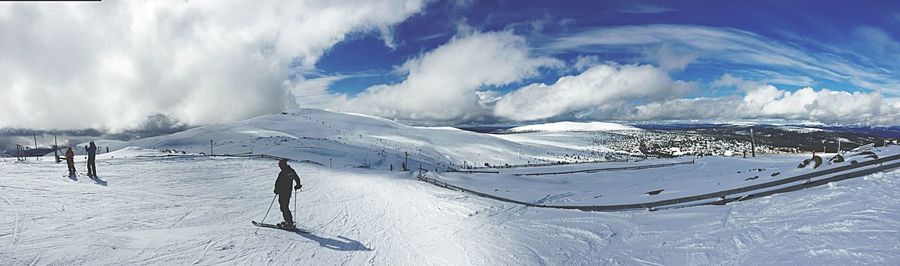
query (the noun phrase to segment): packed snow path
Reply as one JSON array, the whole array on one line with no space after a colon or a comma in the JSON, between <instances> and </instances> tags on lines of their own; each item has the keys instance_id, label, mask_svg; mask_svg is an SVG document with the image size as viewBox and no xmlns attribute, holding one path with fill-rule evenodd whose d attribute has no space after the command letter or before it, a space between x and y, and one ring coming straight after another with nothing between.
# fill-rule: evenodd
<instances>
[{"instance_id":1,"label":"packed snow path","mask_svg":"<svg viewBox=\"0 0 900 266\"><path fill-rule=\"evenodd\" d=\"M44 161L0 161L0 249L0 265L45 264L64 265L82 264L99 265L145 264L169 265L200 264L302 264L317 265L348 264L408 265L617 264L900 264L900 205L894 196L900 193L900 171L881 173L829 185L726 206L709 206L652 212L591 213L578 211L529 208L471 196L420 182L410 175L384 171L331 168L294 163L304 182L304 190L299 195L297 221L313 234L300 234L263 228L256 236L249 220L259 220L272 198L272 185L277 169L275 161L195 157L171 157L167 158L122 158L97 161L103 185L80 175L75 181L63 176L65 165ZM279 221L280 214L275 206L267 222Z\"/></svg>"}]
</instances>

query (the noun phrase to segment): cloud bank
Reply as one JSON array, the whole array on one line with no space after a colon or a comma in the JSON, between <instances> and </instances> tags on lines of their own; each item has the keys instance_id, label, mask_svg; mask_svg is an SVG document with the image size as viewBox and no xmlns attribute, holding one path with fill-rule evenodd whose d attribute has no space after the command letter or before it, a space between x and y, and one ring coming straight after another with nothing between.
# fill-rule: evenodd
<instances>
[{"instance_id":1,"label":"cloud bank","mask_svg":"<svg viewBox=\"0 0 900 266\"><path fill-rule=\"evenodd\" d=\"M715 98L674 99L635 106L633 110L621 118L631 120L682 120L705 119L776 119L838 123L895 125L900 123L900 101L885 99L881 93L876 91L871 93L835 91L827 89L817 90L807 87L792 92L783 90L771 85L761 85L748 90L743 97L734 96Z\"/></svg>"},{"instance_id":2,"label":"cloud bank","mask_svg":"<svg viewBox=\"0 0 900 266\"><path fill-rule=\"evenodd\" d=\"M620 108L635 99L659 99L678 96L691 89L692 85L682 81L673 81L666 72L649 65L630 65L618 66L605 64L592 67L577 75L560 77L553 85L539 84L533 84L523 87L504 96L497 103L493 113L499 117L515 120L533 120L550 118L572 112L593 109L603 112L609 112Z\"/></svg>"},{"instance_id":3,"label":"cloud bank","mask_svg":"<svg viewBox=\"0 0 900 266\"><path fill-rule=\"evenodd\" d=\"M627 51L638 54L643 54L655 63L668 69L681 70L690 62L707 60L715 64L728 63L750 72L774 68L851 84L867 89L884 91L896 95L900 95L900 82L895 73L900 71L897 64L878 64L870 60L852 60L855 56L839 49L818 43L814 44L817 49L802 49L798 46L769 39L751 32L730 28L720 28L686 25L661 25L660 24L589 28L578 32L562 34L543 45L542 49L550 51L573 51L583 53L598 53L614 51ZM874 58L895 58L900 44L881 30L863 27L859 29L853 38L865 40L865 44L861 51L872 51ZM767 76L767 72L760 75Z\"/></svg>"},{"instance_id":4,"label":"cloud bank","mask_svg":"<svg viewBox=\"0 0 900 266\"><path fill-rule=\"evenodd\" d=\"M426 0L261 1L249 2L230 0L212 2L164 0L160 1L110 1L97 4L73 3L0 3L0 93L5 101L0 104L0 127L67 130L91 128L124 133L139 127L158 132L185 126L228 122L296 107L315 107L370 114L397 119L450 124L475 121L596 120L723 119L767 118L845 123L897 124L900 114L900 83L895 74L900 72L897 64L856 58L880 58L892 63L900 59L900 43L881 29L862 27L853 33L863 56L847 56L839 49L822 45L809 49L737 29L682 25L646 25L584 28L559 32L536 45L513 30L485 32L459 21L457 36L396 66L393 74L404 77L400 82L372 86L356 94L337 93L332 87L345 76L332 73L319 78L304 78L304 73L316 72L316 64L336 44L355 34L377 33L387 47L396 48L391 28L423 10ZM746 80L727 74L709 84L673 78L695 64L719 64L749 69L738 74L755 73L754 80ZM822 78L851 84L870 90L855 93L809 86ZM640 56L646 63L630 64L610 62L602 55L624 51ZM734 94L720 97L698 97L692 93L704 88L737 87ZM677 12L663 7L635 6L631 13ZM562 51L575 53L568 64L554 57ZM804 88L790 91L771 84L792 84ZM543 80L561 75L554 83Z\"/></svg>"},{"instance_id":5,"label":"cloud bank","mask_svg":"<svg viewBox=\"0 0 900 266\"><path fill-rule=\"evenodd\" d=\"M344 111L358 112L399 119L445 121L470 120L490 114L479 91L486 87L507 85L539 74L541 68L562 67L562 62L556 59L531 55L524 38L505 32L474 33L456 37L443 45L408 61L399 67L398 71L406 75L406 79L399 83L373 86L354 96L340 95L325 106L329 108Z\"/></svg>"},{"instance_id":6,"label":"cloud bank","mask_svg":"<svg viewBox=\"0 0 900 266\"><path fill-rule=\"evenodd\" d=\"M514 122L576 120L678 120L775 119L837 123L897 124L900 120L900 101L883 96L880 90L869 92L851 92L807 87L794 91L777 88L769 82L802 85L812 83L811 77L787 76L769 73L774 78L767 80L748 80L727 74L708 84L673 79L669 73L681 71L685 65L699 56L695 53L681 53L681 48L662 47L650 54L659 59L658 65L604 62L597 56L579 56L564 66L562 61L549 57L532 54L523 38L508 32L474 32L455 37L445 44L410 60L397 67L397 72L406 75L406 79L398 83L373 86L356 95L329 93L327 88L333 78L323 78L320 85L299 89L295 93L319 96L300 100L300 105L369 114L395 119L440 124L478 121L509 121ZM537 83L518 86L507 92L495 91L492 87L517 84L539 74L542 68L578 73L560 77L553 84ZM718 97L683 98L697 91L701 85L711 88L735 87L736 91L728 96Z\"/></svg>"},{"instance_id":7,"label":"cloud bank","mask_svg":"<svg viewBox=\"0 0 900 266\"><path fill-rule=\"evenodd\" d=\"M377 31L389 37L391 26L420 11L425 3L420 0L356 1L169 1L107 1L100 3L0 3L0 84L4 102L0 106L0 126L42 129L71 129L92 128L119 131L139 126L152 114L162 114L187 124L204 124L226 122L296 107L296 103L288 88L299 80L289 81L290 72L311 68L335 44L355 32Z\"/></svg>"}]
</instances>

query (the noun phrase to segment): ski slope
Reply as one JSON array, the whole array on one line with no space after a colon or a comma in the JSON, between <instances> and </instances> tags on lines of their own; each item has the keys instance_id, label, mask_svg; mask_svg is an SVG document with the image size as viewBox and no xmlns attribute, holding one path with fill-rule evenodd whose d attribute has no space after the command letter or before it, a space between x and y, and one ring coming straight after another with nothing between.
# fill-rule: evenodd
<instances>
[{"instance_id":1,"label":"ski slope","mask_svg":"<svg viewBox=\"0 0 900 266\"><path fill-rule=\"evenodd\" d=\"M198 264L281 265L602 265L607 264L648 265L899 264L900 204L894 197L900 192L900 171L879 173L822 186L723 206L702 206L654 211L588 212L530 207L488 199L418 181L413 172L388 171L390 164L397 170L408 152L411 167L447 169L462 166L592 161L622 157L618 152L596 145L585 149L589 138L581 133L553 132L490 135L445 128L410 127L377 117L304 109L227 124L205 126L178 133L127 142L96 140L97 144L112 150L98 155L99 180L65 177L66 167L48 158L21 162L0 158L0 257L0 265L118 265L129 264L174 265ZM610 204L680 196L745 185L812 171L795 167L806 155L747 158L706 157L692 163L637 170L578 172L584 170L682 162L685 158L494 169L499 174L428 173L429 177L476 190L530 202L550 204ZM296 222L312 234L303 234L251 227L250 220L261 220L274 196L271 192L278 169L274 160L229 156L207 156L211 139L215 154L265 154L322 163L292 163L303 180L304 189L297 194ZM281 220L277 205L264 221L274 223ZM900 153L895 146L876 151L882 156ZM591 132L590 140L600 134L616 139L616 132ZM84 171L85 156L76 156L77 169ZM664 187L664 192L651 197L643 192ZM576 171L564 174L536 174Z\"/></svg>"},{"instance_id":2,"label":"ski slope","mask_svg":"<svg viewBox=\"0 0 900 266\"><path fill-rule=\"evenodd\" d=\"M448 127L413 127L378 117L313 109L300 109L280 114L267 115L233 123L200 127L181 132L123 143L97 144L102 146L111 145L114 149L135 146L159 150L167 149L196 154L210 152L210 141L213 141L212 154L266 154L290 158L302 158L334 166L367 167L388 170L392 164L398 170L408 154L409 168L445 169L469 166L539 163L553 162L596 161L620 156L610 152L598 152L570 146L511 141L494 135L476 133ZM581 155L576 157L562 155Z\"/></svg>"},{"instance_id":3,"label":"ski slope","mask_svg":"<svg viewBox=\"0 0 900 266\"><path fill-rule=\"evenodd\" d=\"M894 198L900 191L900 171L881 173L824 186L723 206L706 206L656 211L633 211L602 213L532 208L480 198L417 181L411 174L378 170L293 164L303 180L304 190L298 194L297 222L313 234L300 234L263 228L257 235L249 220L260 220L272 198L271 189L278 169L274 161L242 158L187 156L169 156L153 151L131 148L97 159L102 183L80 176L75 180L62 176L66 166L48 160L20 162L0 160L0 200L0 265L106 265L143 264L164 265L207 264L404 265L583 265L624 264L663 265L754 264L763 265L830 264L897 264L900 250L900 203ZM276 222L280 217L276 206L265 221ZM80 170L84 160L77 161Z\"/></svg>"},{"instance_id":4,"label":"ski slope","mask_svg":"<svg viewBox=\"0 0 900 266\"><path fill-rule=\"evenodd\" d=\"M798 163L812 156L808 155L773 155L750 158L728 157L718 157L658 159L635 161L576 164L541 167L494 169L490 172L448 172L436 174L431 177L441 182L488 194L534 204L573 206L631 204L667 200L728 190L780 180L791 177L814 173L843 166L852 165L851 161L864 162L872 159L863 155L851 156L856 153L846 153L847 161L838 163L827 162L834 154L819 154L827 161L814 170L812 165L798 169ZM891 146L879 149L875 153L882 157L900 153L900 146ZM859 168L868 169L878 165Z\"/></svg>"}]
</instances>

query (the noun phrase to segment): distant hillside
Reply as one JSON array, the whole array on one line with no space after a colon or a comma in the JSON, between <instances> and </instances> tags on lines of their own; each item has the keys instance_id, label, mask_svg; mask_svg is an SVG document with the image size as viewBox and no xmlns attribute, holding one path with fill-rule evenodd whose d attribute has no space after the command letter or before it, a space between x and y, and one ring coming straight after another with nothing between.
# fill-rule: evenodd
<instances>
[{"instance_id":1,"label":"distant hillside","mask_svg":"<svg viewBox=\"0 0 900 266\"><path fill-rule=\"evenodd\" d=\"M562 122L558 122L552 123L531 125L516 127L506 130L506 132L514 133L527 132L554 132L577 131L612 131L635 130L641 130L641 129L628 125L604 122L575 122L566 121Z\"/></svg>"},{"instance_id":2,"label":"distant hillside","mask_svg":"<svg viewBox=\"0 0 900 266\"><path fill-rule=\"evenodd\" d=\"M561 158L578 158L582 160L596 160L605 158L604 154L566 147L509 141L494 135L477 133L448 127L413 127L378 117L313 109L301 109L278 114L262 116L232 123L199 127L176 133L137 140L116 145L128 145L161 150L185 151L189 153L209 153L212 139L212 154L266 154L317 161L326 165L363 167L400 169L405 157L409 155L409 168L415 168L421 165L429 169L474 166L555 162L570 160ZM620 125L613 128L628 128Z\"/></svg>"}]
</instances>

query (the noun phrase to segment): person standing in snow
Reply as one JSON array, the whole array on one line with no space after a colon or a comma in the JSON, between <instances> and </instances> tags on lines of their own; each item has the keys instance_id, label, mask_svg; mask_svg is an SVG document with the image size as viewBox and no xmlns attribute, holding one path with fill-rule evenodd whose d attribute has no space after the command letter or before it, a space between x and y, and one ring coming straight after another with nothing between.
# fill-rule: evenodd
<instances>
[{"instance_id":1,"label":"person standing in snow","mask_svg":"<svg viewBox=\"0 0 900 266\"><path fill-rule=\"evenodd\" d=\"M73 151L71 146L69 146L68 148L67 146L67 150L65 153L65 157L67 164L69 172L69 176L75 176L75 172L76 172L74 164L74 151Z\"/></svg>"},{"instance_id":2,"label":"person standing in snow","mask_svg":"<svg viewBox=\"0 0 900 266\"><path fill-rule=\"evenodd\" d=\"M88 176L91 177L97 177L97 172L95 162L97 147L93 141L89 142L89 146L85 147L85 149L88 155L87 164L88 172Z\"/></svg>"},{"instance_id":3,"label":"person standing in snow","mask_svg":"<svg viewBox=\"0 0 900 266\"><path fill-rule=\"evenodd\" d=\"M293 218L289 206L292 190L300 189L302 186L298 175L287 163L287 159L280 159L278 165L281 170L278 175L275 184L274 193L278 195L278 201L280 205L280 209L283 215L284 222L277 224L283 228L291 229L294 228ZM293 181L297 182L296 186L293 186Z\"/></svg>"}]
</instances>

